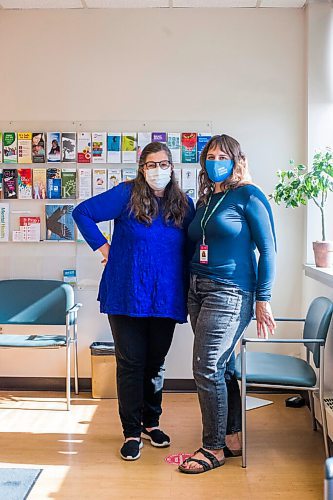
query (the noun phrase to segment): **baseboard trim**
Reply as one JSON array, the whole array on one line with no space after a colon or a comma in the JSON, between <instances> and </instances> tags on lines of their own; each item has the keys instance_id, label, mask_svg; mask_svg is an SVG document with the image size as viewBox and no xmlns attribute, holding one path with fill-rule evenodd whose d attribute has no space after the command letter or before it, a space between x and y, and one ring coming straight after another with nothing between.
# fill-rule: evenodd
<instances>
[{"instance_id":1,"label":"baseboard trim","mask_svg":"<svg viewBox=\"0 0 333 500\"><path fill-rule=\"evenodd\" d=\"M34 391L64 392L66 387L66 379L62 377L0 377L0 390ZM91 378L79 378L79 387L81 392L91 392ZM74 391L74 377L71 380L71 387Z\"/></svg>"},{"instance_id":2,"label":"baseboard trim","mask_svg":"<svg viewBox=\"0 0 333 500\"><path fill-rule=\"evenodd\" d=\"M65 378L61 377L0 377L0 390L33 391L40 391L65 392ZM194 379L164 379L164 392L171 392L196 393L196 387ZM249 387L246 391L250 393L253 392L260 394L289 394L294 392L290 390L286 391L282 389L272 389ZM79 378L79 384L80 392L91 392L92 388L91 378ZM71 380L71 386L74 391L74 377ZM299 394L299 391L294 391Z\"/></svg>"},{"instance_id":3,"label":"baseboard trim","mask_svg":"<svg viewBox=\"0 0 333 500\"><path fill-rule=\"evenodd\" d=\"M41 391L64 392L66 383L65 378L59 377L0 377L0 390L33 391ZM196 392L196 387L193 379L165 379L164 384L164 390L167 392ZM91 378L79 378L79 386L80 392L91 392L92 388L92 383ZM71 380L71 386L74 390L74 377Z\"/></svg>"}]
</instances>

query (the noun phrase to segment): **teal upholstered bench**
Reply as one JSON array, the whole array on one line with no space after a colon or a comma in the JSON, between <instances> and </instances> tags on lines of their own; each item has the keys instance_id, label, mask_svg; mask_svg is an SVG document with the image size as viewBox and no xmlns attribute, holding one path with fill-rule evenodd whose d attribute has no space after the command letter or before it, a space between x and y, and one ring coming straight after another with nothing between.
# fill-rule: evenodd
<instances>
[{"instance_id":1,"label":"teal upholstered bench","mask_svg":"<svg viewBox=\"0 0 333 500\"><path fill-rule=\"evenodd\" d=\"M66 348L66 390L67 410L70 409L71 346L74 346L74 371L75 391L78 395L78 369L77 346L77 313L82 304L74 304L74 291L70 285L57 280L0 280L0 325L42 325L47 326L51 325L64 326L64 335L49 335L47 329L45 334L0 334L0 348L26 348L51 349Z\"/></svg>"}]
</instances>

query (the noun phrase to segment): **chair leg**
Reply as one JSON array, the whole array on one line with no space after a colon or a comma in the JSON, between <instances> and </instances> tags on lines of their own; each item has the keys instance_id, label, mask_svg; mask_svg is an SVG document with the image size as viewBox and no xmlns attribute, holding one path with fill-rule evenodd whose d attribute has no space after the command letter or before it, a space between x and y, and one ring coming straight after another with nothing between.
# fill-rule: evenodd
<instances>
[{"instance_id":1,"label":"chair leg","mask_svg":"<svg viewBox=\"0 0 333 500\"><path fill-rule=\"evenodd\" d=\"M69 341L66 347L66 393L67 407L67 411L71 410L70 409L71 399L70 401L71 394L70 387L71 365L70 360L71 362L71 350L70 352L71 346L71 342Z\"/></svg>"},{"instance_id":2,"label":"chair leg","mask_svg":"<svg viewBox=\"0 0 333 500\"><path fill-rule=\"evenodd\" d=\"M74 342L74 372L75 392L76 396L79 392L78 377L78 360L77 343L77 339L75 339Z\"/></svg>"},{"instance_id":3,"label":"chair leg","mask_svg":"<svg viewBox=\"0 0 333 500\"><path fill-rule=\"evenodd\" d=\"M246 349L245 344L241 343L241 396L242 426L242 467L246 469L247 463L246 437Z\"/></svg>"},{"instance_id":4,"label":"chair leg","mask_svg":"<svg viewBox=\"0 0 333 500\"><path fill-rule=\"evenodd\" d=\"M308 391L308 395L309 399L311 413L312 419L312 427L314 431L317 431L317 424L315 416L314 403L314 398L313 391Z\"/></svg>"}]
</instances>

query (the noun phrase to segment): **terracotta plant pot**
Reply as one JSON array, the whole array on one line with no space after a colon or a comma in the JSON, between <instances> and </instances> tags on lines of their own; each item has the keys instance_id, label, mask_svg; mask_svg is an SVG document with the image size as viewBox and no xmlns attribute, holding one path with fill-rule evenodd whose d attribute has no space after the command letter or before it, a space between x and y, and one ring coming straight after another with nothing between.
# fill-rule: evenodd
<instances>
[{"instance_id":1,"label":"terracotta plant pot","mask_svg":"<svg viewBox=\"0 0 333 500\"><path fill-rule=\"evenodd\" d=\"M315 263L317 267L328 268L333 266L333 241L317 241L313 243L313 247L315 258Z\"/></svg>"}]
</instances>

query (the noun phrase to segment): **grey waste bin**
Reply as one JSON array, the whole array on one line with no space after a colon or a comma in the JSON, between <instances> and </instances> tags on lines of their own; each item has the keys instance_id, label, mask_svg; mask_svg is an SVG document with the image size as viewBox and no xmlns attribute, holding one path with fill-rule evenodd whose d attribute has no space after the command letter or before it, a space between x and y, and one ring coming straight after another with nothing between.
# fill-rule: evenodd
<instances>
[{"instance_id":1,"label":"grey waste bin","mask_svg":"<svg viewBox=\"0 0 333 500\"><path fill-rule=\"evenodd\" d=\"M92 398L117 398L116 377L115 347L113 342L94 342L90 345L91 355L92 381Z\"/></svg>"}]
</instances>

